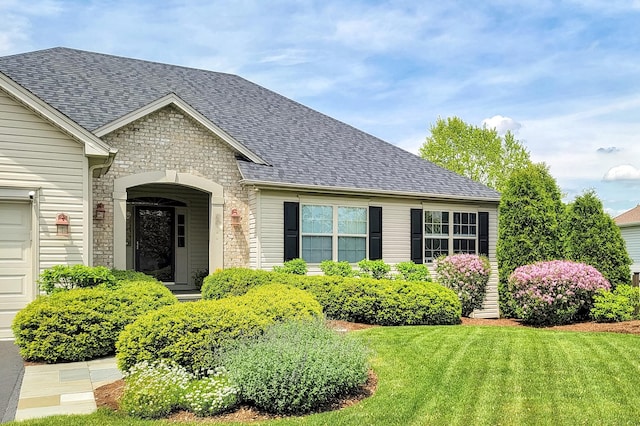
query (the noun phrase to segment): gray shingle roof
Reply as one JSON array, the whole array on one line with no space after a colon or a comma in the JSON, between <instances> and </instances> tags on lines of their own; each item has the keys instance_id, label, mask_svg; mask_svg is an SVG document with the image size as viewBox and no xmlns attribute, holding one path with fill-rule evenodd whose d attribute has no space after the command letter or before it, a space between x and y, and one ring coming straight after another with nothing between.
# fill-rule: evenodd
<instances>
[{"instance_id":1,"label":"gray shingle roof","mask_svg":"<svg viewBox=\"0 0 640 426\"><path fill-rule=\"evenodd\" d=\"M235 75L214 72L64 48L54 48L0 58L0 71L86 129L92 131L152 102L170 93L174 93L239 142L270 164L262 165L243 160L237 161L240 171L246 180L289 184L361 189L369 191L418 193L427 195L497 199L499 194L490 188L439 167L395 146Z\"/></svg>"}]
</instances>

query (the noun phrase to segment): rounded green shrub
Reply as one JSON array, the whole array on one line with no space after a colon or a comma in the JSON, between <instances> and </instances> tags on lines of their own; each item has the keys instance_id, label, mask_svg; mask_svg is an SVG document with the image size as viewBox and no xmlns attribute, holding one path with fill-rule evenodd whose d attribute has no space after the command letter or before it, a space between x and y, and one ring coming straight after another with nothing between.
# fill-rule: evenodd
<instances>
[{"instance_id":1,"label":"rounded green shrub","mask_svg":"<svg viewBox=\"0 0 640 426\"><path fill-rule=\"evenodd\" d=\"M594 302L590 312L591 317L597 322L619 322L637 319L640 308L640 289L632 287L628 285L619 285L614 291L599 290L594 297Z\"/></svg>"},{"instance_id":2,"label":"rounded green shrub","mask_svg":"<svg viewBox=\"0 0 640 426\"><path fill-rule=\"evenodd\" d=\"M202 293L202 298L206 300L219 299L226 297L245 294L251 288L273 282L275 273L262 270L256 270L245 268L230 268L228 269L220 270L208 276L204 279L201 291Z\"/></svg>"},{"instance_id":3,"label":"rounded green shrub","mask_svg":"<svg viewBox=\"0 0 640 426\"><path fill-rule=\"evenodd\" d=\"M348 261L342 261L338 262L331 260L325 260L320 263L319 267L325 276L334 276L349 277L355 275L351 265Z\"/></svg>"},{"instance_id":4,"label":"rounded green shrub","mask_svg":"<svg viewBox=\"0 0 640 426\"><path fill-rule=\"evenodd\" d=\"M293 259L289 261L284 262L282 266L274 266L273 269L274 272L285 273L297 275L306 275L308 271L307 263L304 259L299 258Z\"/></svg>"},{"instance_id":5,"label":"rounded green shrub","mask_svg":"<svg viewBox=\"0 0 640 426\"><path fill-rule=\"evenodd\" d=\"M461 309L461 303L453 291L435 283L427 282L411 282L407 281L364 278L351 278L341 281L336 292L336 296L332 302L335 307L335 319L381 325L437 325L456 324L460 323Z\"/></svg>"},{"instance_id":6,"label":"rounded green shrub","mask_svg":"<svg viewBox=\"0 0 640 426\"><path fill-rule=\"evenodd\" d=\"M376 260L362 259L358 264L359 270L358 275L364 277L370 277L376 279L384 279L389 278L389 274L392 268L382 260Z\"/></svg>"},{"instance_id":7,"label":"rounded green shrub","mask_svg":"<svg viewBox=\"0 0 640 426\"><path fill-rule=\"evenodd\" d=\"M306 413L354 392L366 382L368 369L368 352L363 346L349 336L339 334L329 329L321 321L311 321L306 323L296 322L280 323L267 329L265 333L256 339L246 341L223 355L223 362L233 381L238 386L241 399L263 410L277 414L297 414Z\"/></svg>"},{"instance_id":8,"label":"rounded green shrub","mask_svg":"<svg viewBox=\"0 0 640 426\"><path fill-rule=\"evenodd\" d=\"M267 326L279 321L291 319L307 319L322 316L322 309L319 303L310 295L301 290L282 285L274 284L252 289L244 295L216 300L206 300L169 306L147 313L125 328L117 342L117 356L119 368L125 372L138 362L168 359L193 371L210 365L208 357L237 338L260 334Z\"/></svg>"},{"instance_id":9,"label":"rounded green shrub","mask_svg":"<svg viewBox=\"0 0 640 426\"><path fill-rule=\"evenodd\" d=\"M333 319L384 325L437 324L456 324L460 322L460 303L455 293L438 284L429 282L408 282L401 280L362 278L347 278L340 276L304 276L236 268L215 273L207 278L211 290L204 294L203 288L203 298L218 298L246 293L249 289L272 283L279 283L305 290L312 294L320 304L326 316Z\"/></svg>"},{"instance_id":10,"label":"rounded green shrub","mask_svg":"<svg viewBox=\"0 0 640 426\"><path fill-rule=\"evenodd\" d=\"M427 266L423 264L417 264L412 261L407 261L405 262L400 262L395 265L395 267L401 279L408 281L432 281L431 276L429 270Z\"/></svg>"},{"instance_id":11,"label":"rounded green shrub","mask_svg":"<svg viewBox=\"0 0 640 426\"><path fill-rule=\"evenodd\" d=\"M48 294L69 289L93 287L100 285L111 286L115 285L116 281L115 277L109 269L103 266L91 267L79 264L74 266L62 265L56 265L43 271L39 277L38 282L40 290Z\"/></svg>"},{"instance_id":12,"label":"rounded green shrub","mask_svg":"<svg viewBox=\"0 0 640 426\"><path fill-rule=\"evenodd\" d=\"M123 282L114 289L101 287L74 289L40 297L28 305L16 315L12 327L16 343L20 348L21 355L26 359L51 363L92 359L114 353L116 340L123 328L142 314L166 305L177 303L176 299L163 284L151 282Z\"/></svg>"},{"instance_id":13,"label":"rounded green shrub","mask_svg":"<svg viewBox=\"0 0 640 426\"><path fill-rule=\"evenodd\" d=\"M111 269L111 272L117 282L126 281L154 281L159 282L155 277L145 274L145 273L132 270L125 270Z\"/></svg>"}]
</instances>

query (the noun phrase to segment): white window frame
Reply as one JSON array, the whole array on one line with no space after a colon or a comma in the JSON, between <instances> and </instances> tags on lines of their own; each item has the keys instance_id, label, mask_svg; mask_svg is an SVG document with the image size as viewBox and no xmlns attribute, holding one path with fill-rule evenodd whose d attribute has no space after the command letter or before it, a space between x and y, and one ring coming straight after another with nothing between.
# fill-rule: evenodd
<instances>
[{"instance_id":1,"label":"white window frame","mask_svg":"<svg viewBox=\"0 0 640 426\"><path fill-rule=\"evenodd\" d=\"M447 209L440 207L424 207L423 209L423 259L425 263L433 263L434 258L429 258L426 256L427 246L427 239L438 240L442 240L446 239L448 243L447 251L447 255L462 253L470 253L469 250L454 250L454 240L463 240L474 241L474 250L472 254L477 254L479 247L479 236L478 211L469 209ZM426 220L426 212L433 213L448 213L448 234L427 234L426 229L429 224ZM454 230L456 226L471 226L475 227L475 234L454 234ZM475 217L475 222L472 224L462 224L462 214L473 214ZM460 214L461 223L455 225L454 220L456 214Z\"/></svg>"},{"instance_id":2,"label":"white window frame","mask_svg":"<svg viewBox=\"0 0 640 426\"><path fill-rule=\"evenodd\" d=\"M303 237L310 236L328 237L331 236L332 240L332 258L327 260L338 261L339 251L339 237L348 237L363 238L365 241L365 254L364 259L368 259L369 251L369 206L360 204L336 203L331 203L320 201L306 200L300 203L300 221L299 225L300 233L300 256L304 259ZM306 233L303 230L303 216L302 211L305 206L311 206L332 207L332 234ZM338 212L340 208L360 208L364 209L366 215L365 234L340 234L338 231ZM315 262L307 262L314 265L320 264Z\"/></svg>"}]
</instances>

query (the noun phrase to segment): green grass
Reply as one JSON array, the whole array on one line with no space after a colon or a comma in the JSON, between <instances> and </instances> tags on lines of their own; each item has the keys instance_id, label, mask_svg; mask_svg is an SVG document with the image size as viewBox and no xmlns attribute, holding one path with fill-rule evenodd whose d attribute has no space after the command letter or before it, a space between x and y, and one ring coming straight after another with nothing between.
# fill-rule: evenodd
<instances>
[{"instance_id":1,"label":"green grass","mask_svg":"<svg viewBox=\"0 0 640 426\"><path fill-rule=\"evenodd\" d=\"M379 327L356 333L376 352L372 362L379 379L378 389L374 396L354 406L340 411L266 422L270 425L497 425L523 425L640 424L640 336L604 333L581 333L522 328L443 326L439 327ZM52 417L43 420L21 422L20 425L141 425L162 423L137 421L106 412L100 412L89 416Z\"/></svg>"}]
</instances>

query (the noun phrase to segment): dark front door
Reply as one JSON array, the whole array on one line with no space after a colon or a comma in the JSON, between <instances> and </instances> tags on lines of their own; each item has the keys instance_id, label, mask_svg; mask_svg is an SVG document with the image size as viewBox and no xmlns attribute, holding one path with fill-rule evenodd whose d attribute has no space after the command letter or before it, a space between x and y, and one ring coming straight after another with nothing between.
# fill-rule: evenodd
<instances>
[{"instance_id":1,"label":"dark front door","mask_svg":"<svg viewBox=\"0 0 640 426\"><path fill-rule=\"evenodd\" d=\"M175 278L174 224L174 209L170 207L138 206L135 208L136 222L135 240L135 256L136 270L150 275L163 282L174 282Z\"/></svg>"}]
</instances>

